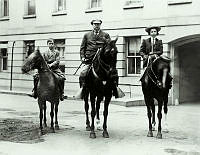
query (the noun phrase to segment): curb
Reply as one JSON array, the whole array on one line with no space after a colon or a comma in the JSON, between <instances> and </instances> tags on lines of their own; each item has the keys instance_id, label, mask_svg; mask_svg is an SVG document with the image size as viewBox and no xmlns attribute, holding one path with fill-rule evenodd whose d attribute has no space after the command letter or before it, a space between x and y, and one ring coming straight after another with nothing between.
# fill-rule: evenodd
<instances>
[{"instance_id":1,"label":"curb","mask_svg":"<svg viewBox=\"0 0 200 155\"><path fill-rule=\"evenodd\" d=\"M133 99L135 98L127 98L111 99L111 104L122 106L128 107L137 106L143 106L145 105L144 101L142 97L136 97L138 98ZM18 95L24 96L28 96L30 94L23 92L17 91L1 90L0 89L0 94ZM74 96L67 96L66 100L72 100L81 101L81 99L75 99Z\"/></svg>"}]
</instances>

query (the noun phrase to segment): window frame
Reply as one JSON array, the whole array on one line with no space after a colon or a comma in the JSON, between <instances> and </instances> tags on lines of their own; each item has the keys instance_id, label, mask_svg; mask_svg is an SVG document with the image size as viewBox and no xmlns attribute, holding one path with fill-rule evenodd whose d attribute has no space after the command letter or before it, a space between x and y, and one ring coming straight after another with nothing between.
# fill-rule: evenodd
<instances>
[{"instance_id":1,"label":"window frame","mask_svg":"<svg viewBox=\"0 0 200 155\"><path fill-rule=\"evenodd\" d=\"M139 8L143 8L144 6L143 0L125 0L123 9L130 9ZM131 4L126 4L128 2ZM133 2L133 3L132 4L132 2Z\"/></svg>"},{"instance_id":2,"label":"window frame","mask_svg":"<svg viewBox=\"0 0 200 155\"><path fill-rule=\"evenodd\" d=\"M88 0L88 4L87 8L85 12L87 13L92 12L102 12L102 0L96 0L97 2L97 7L92 7L92 1L94 0Z\"/></svg>"},{"instance_id":3,"label":"window frame","mask_svg":"<svg viewBox=\"0 0 200 155\"><path fill-rule=\"evenodd\" d=\"M126 70L127 76L140 76L143 64L143 60L141 56L140 55L136 55L137 54L135 53L139 53L140 48L136 49L137 50L134 50L139 52L134 52L135 54L135 55L129 55L130 47L130 40L133 39L137 40L138 39L140 40L139 42L139 46L137 47L140 47L141 44L141 36L129 36L131 37L127 37L125 38L126 54ZM134 59L135 64L134 69L135 72L133 73L129 73L129 60L132 60L130 59ZM140 58L140 62L139 73L137 73L138 68L137 67L137 59Z\"/></svg>"},{"instance_id":4,"label":"window frame","mask_svg":"<svg viewBox=\"0 0 200 155\"><path fill-rule=\"evenodd\" d=\"M0 18L5 18L9 17L9 0L0 0L0 10L1 10L0 14ZM5 2L7 2L6 6L5 4ZM6 10L5 8L6 7Z\"/></svg>"},{"instance_id":5,"label":"window frame","mask_svg":"<svg viewBox=\"0 0 200 155\"><path fill-rule=\"evenodd\" d=\"M36 18L36 1L34 0L25 0L24 7L24 16L23 17L24 19L29 18ZM34 6L34 13L33 14L29 14L29 5L28 4L29 2L33 2Z\"/></svg>"}]
</instances>

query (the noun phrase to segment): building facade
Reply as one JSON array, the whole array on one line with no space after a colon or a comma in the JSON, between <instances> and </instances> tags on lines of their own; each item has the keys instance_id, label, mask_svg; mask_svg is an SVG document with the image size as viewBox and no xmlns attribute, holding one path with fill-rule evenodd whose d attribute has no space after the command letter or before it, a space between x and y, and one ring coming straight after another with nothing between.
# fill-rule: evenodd
<instances>
[{"instance_id":1,"label":"building facade","mask_svg":"<svg viewBox=\"0 0 200 155\"><path fill-rule=\"evenodd\" d=\"M62 56L62 62L65 66L65 76L66 74L65 90L66 94L73 95L79 88L78 80L79 74L73 75L80 63L80 45L84 34L92 29L90 23L92 19L99 18L103 21L102 28L105 32L108 32L113 39L118 35L117 47L119 52L118 55L117 67L120 78L119 83L122 90L126 93L126 97L131 98L135 96L142 95L141 86L139 80L143 61L139 55L139 50L142 39L149 37L144 29L148 26L153 25L158 25L162 28L158 37L163 40L164 54L168 56L172 59L171 68L171 72L174 79L172 88L169 97L172 103L179 103L200 101L199 88L200 83L198 79L200 72L198 61L200 61L200 11L199 13L200 4L200 0L116 0L75 0L77 1L68 0L0 0L0 89L12 90L31 91L33 86L32 77L21 73L21 67L26 57L33 52L35 48L39 46L42 52L47 48L46 42L48 38L54 38L56 45Z\"/></svg>"}]
</instances>

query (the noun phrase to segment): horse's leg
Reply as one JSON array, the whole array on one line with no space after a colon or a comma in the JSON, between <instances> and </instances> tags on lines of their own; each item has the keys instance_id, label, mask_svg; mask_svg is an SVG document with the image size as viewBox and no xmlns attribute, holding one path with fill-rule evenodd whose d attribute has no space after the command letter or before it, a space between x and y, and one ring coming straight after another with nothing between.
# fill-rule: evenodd
<instances>
[{"instance_id":1,"label":"horse's leg","mask_svg":"<svg viewBox=\"0 0 200 155\"><path fill-rule=\"evenodd\" d=\"M168 107L167 108L168 100L168 92L164 97L164 112L165 116L164 123L163 131L165 132L169 132L168 129L167 117Z\"/></svg>"},{"instance_id":2,"label":"horse's leg","mask_svg":"<svg viewBox=\"0 0 200 155\"><path fill-rule=\"evenodd\" d=\"M101 130L100 121L99 112L100 108L100 104L102 99L101 97L97 97L96 108L96 122L97 130Z\"/></svg>"},{"instance_id":3,"label":"horse's leg","mask_svg":"<svg viewBox=\"0 0 200 155\"><path fill-rule=\"evenodd\" d=\"M89 106L88 99L89 95L89 91L85 91L84 98L84 102L85 102L84 106L86 115L86 131L90 131L90 123L88 114Z\"/></svg>"},{"instance_id":4,"label":"horse's leg","mask_svg":"<svg viewBox=\"0 0 200 155\"><path fill-rule=\"evenodd\" d=\"M59 100L56 102L55 103L55 129L58 130L59 130L58 120L57 116L58 112Z\"/></svg>"},{"instance_id":5,"label":"horse's leg","mask_svg":"<svg viewBox=\"0 0 200 155\"><path fill-rule=\"evenodd\" d=\"M104 117L103 128L103 137L105 138L109 138L109 135L107 131L107 120L108 112L108 108L111 98L111 96L107 96L106 98L105 96L104 108L104 112L103 113Z\"/></svg>"},{"instance_id":6,"label":"horse's leg","mask_svg":"<svg viewBox=\"0 0 200 155\"><path fill-rule=\"evenodd\" d=\"M150 98L146 98L145 96L145 101L147 108L147 114L149 121L149 130L147 136L148 137L153 137L152 127L151 120L151 116L152 116L151 112L151 108L150 104L151 100Z\"/></svg>"},{"instance_id":7,"label":"horse's leg","mask_svg":"<svg viewBox=\"0 0 200 155\"><path fill-rule=\"evenodd\" d=\"M158 119L158 129L157 138L161 139L162 138L161 127L162 111L162 100L159 100L158 103L158 111L157 115Z\"/></svg>"},{"instance_id":8,"label":"horse's leg","mask_svg":"<svg viewBox=\"0 0 200 155\"><path fill-rule=\"evenodd\" d=\"M54 133L55 132L54 127L54 103L52 101L51 106L51 110L50 114L51 120L51 127L50 128L52 133Z\"/></svg>"},{"instance_id":9,"label":"horse's leg","mask_svg":"<svg viewBox=\"0 0 200 155\"><path fill-rule=\"evenodd\" d=\"M46 118L46 111L47 107L46 106L46 101L43 105L44 111L44 127L47 127Z\"/></svg>"},{"instance_id":10,"label":"horse's leg","mask_svg":"<svg viewBox=\"0 0 200 155\"><path fill-rule=\"evenodd\" d=\"M43 125L42 126L43 116L43 104L45 104L45 101L43 101L39 99L38 98L38 103L40 112L39 116L40 120L40 128L41 134L44 134Z\"/></svg>"},{"instance_id":11,"label":"horse's leg","mask_svg":"<svg viewBox=\"0 0 200 155\"><path fill-rule=\"evenodd\" d=\"M90 138L96 138L96 135L94 129L94 121L96 113L95 106L95 95L91 93L90 94L91 108L92 108L91 113L92 120L91 127Z\"/></svg>"},{"instance_id":12,"label":"horse's leg","mask_svg":"<svg viewBox=\"0 0 200 155\"><path fill-rule=\"evenodd\" d=\"M150 101L151 103L152 117L152 131L155 131L155 127L156 123L155 118L155 108L154 99L153 99Z\"/></svg>"}]
</instances>

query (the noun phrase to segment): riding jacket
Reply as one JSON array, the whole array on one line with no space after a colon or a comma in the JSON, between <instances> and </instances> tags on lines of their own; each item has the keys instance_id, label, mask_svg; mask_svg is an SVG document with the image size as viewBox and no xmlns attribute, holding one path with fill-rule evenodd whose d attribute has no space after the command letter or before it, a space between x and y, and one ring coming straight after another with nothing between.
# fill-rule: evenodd
<instances>
[{"instance_id":1,"label":"riding jacket","mask_svg":"<svg viewBox=\"0 0 200 155\"><path fill-rule=\"evenodd\" d=\"M65 74L63 73L62 72L59 67L60 61L60 54L58 50L55 49L51 50L49 49L43 53L44 60L46 61L52 71L55 73L61 78L65 79Z\"/></svg>"},{"instance_id":2,"label":"riding jacket","mask_svg":"<svg viewBox=\"0 0 200 155\"><path fill-rule=\"evenodd\" d=\"M111 40L109 34L100 30L98 34L95 34L94 31L89 32L85 34L82 40L82 42L80 48L80 56L82 60L84 58L90 60L89 62L91 62L92 59L96 53L98 48L102 47L103 45L106 41L110 41Z\"/></svg>"},{"instance_id":3,"label":"riding jacket","mask_svg":"<svg viewBox=\"0 0 200 155\"><path fill-rule=\"evenodd\" d=\"M153 48L152 47L151 38L147 38L149 39L144 39L142 42L140 49L140 51L139 52L143 59L143 68L146 67L147 67L148 59L150 52L152 52L152 48L153 49L153 53L158 55L159 57L162 53L163 55L163 47L162 40L160 40L156 38L155 37L155 42L153 46Z\"/></svg>"}]
</instances>

